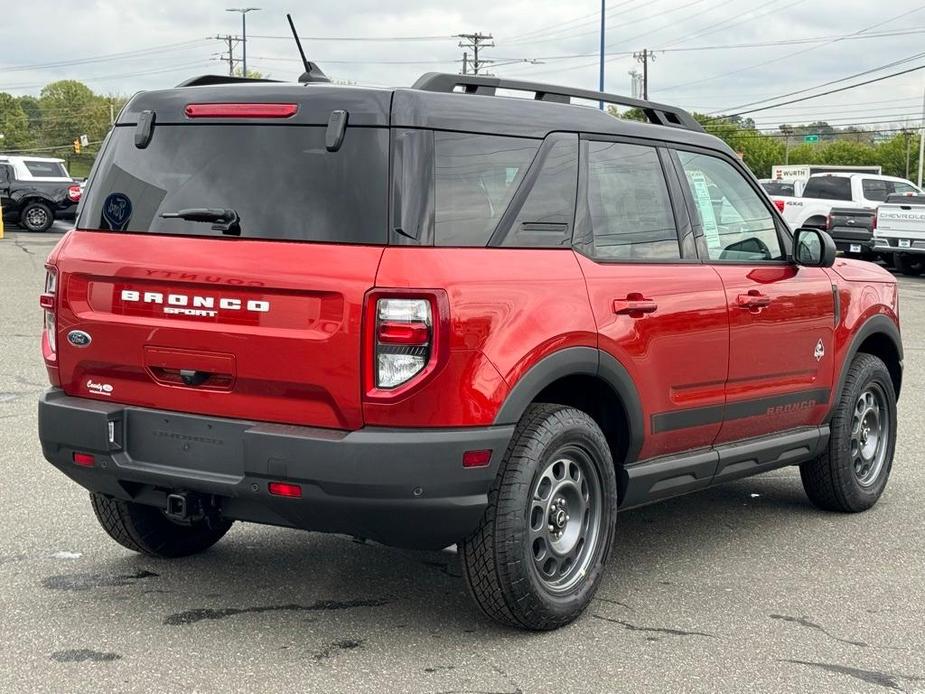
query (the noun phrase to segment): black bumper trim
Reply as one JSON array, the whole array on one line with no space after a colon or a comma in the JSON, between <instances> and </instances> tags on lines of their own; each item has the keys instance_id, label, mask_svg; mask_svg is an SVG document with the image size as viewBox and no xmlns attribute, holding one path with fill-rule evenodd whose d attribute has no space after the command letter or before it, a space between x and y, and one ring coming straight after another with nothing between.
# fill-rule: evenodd
<instances>
[{"instance_id":1,"label":"black bumper trim","mask_svg":"<svg viewBox=\"0 0 925 694\"><path fill-rule=\"evenodd\" d=\"M351 432L245 421L161 411L69 396L54 388L39 400L39 433L45 458L87 489L134 501L156 505L166 504L166 494L175 489L217 496L224 515L233 519L356 535L399 546L438 548L453 544L475 529L487 504L487 494L514 431L514 425L450 429L396 429L366 428ZM267 493L268 481L300 483L304 492L301 499L280 498ZM461 467L464 451L492 449L489 467L469 469ZM85 469L71 462L74 450L95 454L97 466Z\"/></svg>"}]
</instances>

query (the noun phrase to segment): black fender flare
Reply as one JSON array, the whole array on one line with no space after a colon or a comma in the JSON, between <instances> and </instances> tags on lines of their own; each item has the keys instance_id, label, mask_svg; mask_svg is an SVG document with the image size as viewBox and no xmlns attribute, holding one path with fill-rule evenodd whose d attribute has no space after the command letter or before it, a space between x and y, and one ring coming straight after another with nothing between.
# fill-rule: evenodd
<instances>
[{"instance_id":1,"label":"black fender flare","mask_svg":"<svg viewBox=\"0 0 925 694\"><path fill-rule=\"evenodd\" d=\"M855 332L844 358L842 368L834 391L829 414L825 421L829 421L834 414L835 408L839 402L844 388L848 373L848 367L858 352L862 343L871 336L877 334L883 334L890 340L896 349L899 359L900 373L902 370L904 354L900 332L894 321L884 314L877 314L866 320ZM898 401L900 388L896 387L896 396Z\"/></svg>"},{"instance_id":2,"label":"black fender flare","mask_svg":"<svg viewBox=\"0 0 925 694\"><path fill-rule=\"evenodd\" d=\"M641 402L637 389L628 371L618 360L608 353L592 347L571 347L556 352L544 358L532 367L514 384L494 420L495 425L516 424L539 393L549 385L563 377L578 375L595 376L607 384L621 401L626 412L629 435L626 463L636 461L644 439L644 421Z\"/></svg>"}]
</instances>

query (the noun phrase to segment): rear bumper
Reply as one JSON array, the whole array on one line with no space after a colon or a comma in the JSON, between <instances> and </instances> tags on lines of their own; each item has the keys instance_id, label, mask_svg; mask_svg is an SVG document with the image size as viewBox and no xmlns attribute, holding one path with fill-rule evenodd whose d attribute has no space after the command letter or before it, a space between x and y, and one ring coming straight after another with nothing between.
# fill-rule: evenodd
<instances>
[{"instance_id":1,"label":"rear bumper","mask_svg":"<svg viewBox=\"0 0 925 694\"><path fill-rule=\"evenodd\" d=\"M212 496L226 518L313 530L345 533L403 547L438 548L453 544L474 531L487 504L487 494L513 432L513 426L448 429L365 429L349 432L181 414L71 397L54 388L43 395L39 403L39 433L45 459L88 490L164 508L168 493L182 492ZM479 468L462 468L464 451L492 449L490 465ZM302 498L270 496L267 484L273 480L301 485ZM73 452L92 453L97 461L93 467L81 467L73 462Z\"/></svg>"},{"instance_id":2,"label":"rear bumper","mask_svg":"<svg viewBox=\"0 0 925 694\"><path fill-rule=\"evenodd\" d=\"M905 237L908 241L908 247L899 247L900 242L904 237L887 237L877 236L874 240L874 248L879 252L896 253L894 252L914 254L925 254L925 240L911 239Z\"/></svg>"},{"instance_id":3,"label":"rear bumper","mask_svg":"<svg viewBox=\"0 0 925 694\"><path fill-rule=\"evenodd\" d=\"M872 233L868 230L847 228L843 227L835 227L830 233L838 249L849 253L851 246L860 246L863 251L869 251L873 249L874 244Z\"/></svg>"}]
</instances>

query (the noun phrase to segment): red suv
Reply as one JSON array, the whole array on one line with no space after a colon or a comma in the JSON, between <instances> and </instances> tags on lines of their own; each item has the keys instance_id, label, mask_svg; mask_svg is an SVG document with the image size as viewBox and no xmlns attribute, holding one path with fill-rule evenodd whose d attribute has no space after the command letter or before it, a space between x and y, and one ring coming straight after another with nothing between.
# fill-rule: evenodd
<instances>
[{"instance_id":1,"label":"red suv","mask_svg":"<svg viewBox=\"0 0 925 694\"><path fill-rule=\"evenodd\" d=\"M439 548L457 543L469 590L485 614L530 630L556 628L574 619L591 600L611 550L617 511L780 467L797 464L810 501L824 509L856 513L873 506L885 487L892 463L902 371L897 285L889 273L870 263L836 258L832 239L818 228L790 232L772 203L735 154L680 109L611 95L486 77L428 74L408 90L197 79L174 89L137 94L125 107L96 162L75 230L65 236L48 259L42 351L53 388L40 399L39 433L46 459L89 491L98 520L114 540L135 551L168 558L192 554L215 544L236 520L348 534L404 547ZM570 101L615 102L641 111L649 122L622 120ZM530 99L499 96L497 89L525 91Z\"/></svg>"}]
</instances>

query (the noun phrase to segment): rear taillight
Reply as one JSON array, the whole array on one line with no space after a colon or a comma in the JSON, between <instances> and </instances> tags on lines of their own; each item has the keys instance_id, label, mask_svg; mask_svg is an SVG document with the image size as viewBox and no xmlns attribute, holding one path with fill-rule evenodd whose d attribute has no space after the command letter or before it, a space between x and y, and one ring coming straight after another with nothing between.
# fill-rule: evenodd
<instances>
[{"instance_id":1,"label":"rear taillight","mask_svg":"<svg viewBox=\"0 0 925 694\"><path fill-rule=\"evenodd\" d=\"M773 202L776 208L782 213L784 212L785 204L784 200L774 199Z\"/></svg>"},{"instance_id":2,"label":"rear taillight","mask_svg":"<svg viewBox=\"0 0 925 694\"><path fill-rule=\"evenodd\" d=\"M81 189L79 185L72 185L67 187L67 195L68 199L72 202L79 202L81 195Z\"/></svg>"},{"instance_id":3,"label":"rear taillight","mask_svg":"<svg viewBox=\"0 0 925 694\"><path fill-rule=\"evenodd\" d=\"M40 305L44 312L43 348L46 358L53 359L56 352L56 328L55 313L57 286L57 270L53 267L46 267L45 289L40 298Z\"/></svg>"},{"instance_id":4,"label":"rear taillight","mask_svg":"<svg viewBox=\"0 0 925 694\"><path fill-rule=\"evenodd\" d=\"M404 386L421 383L439 365L441 354L446 352L446 325L448 321L448 303L445 293L440 290L421 291L411 290L376 290L368 295L366 304L364 366L367 397L390 398L404 392Z\"/></svg>"},{"instance_id":5,"label":"rear taillight","mask_svg":"<svg viewBox=\"0 0 925 694\"><path fill-rule=\"evenodd\" d=\"M834 226L833 221L833 217L830 213L826 219L826 227L825 227L827 231L831 231L832 230Z\"/></svg>"},{"instance_id":6,"label":"rear taillight","mask_svg":"<svg viewBox=\"0 0 925 694\"><path fill-rule=\"evenodd\" d=\"M878 219L877 214L874 214L872 221L872 231L876 231L877 227Z\"/></svg>"},{"instance_id":7,"label":"rear taillight","mask_svg":"<svg viewBox=\"0 0 925 694\"><path fill-rule=\"evenodd\" d=\"M377 388L392 389L406 383L424 370L430 360L433 328L433 313L430 301L426 299L396 298L379 298L376 305L375 356L375 384Z\"/></svg>"}]
</instances>

